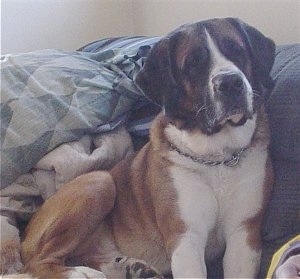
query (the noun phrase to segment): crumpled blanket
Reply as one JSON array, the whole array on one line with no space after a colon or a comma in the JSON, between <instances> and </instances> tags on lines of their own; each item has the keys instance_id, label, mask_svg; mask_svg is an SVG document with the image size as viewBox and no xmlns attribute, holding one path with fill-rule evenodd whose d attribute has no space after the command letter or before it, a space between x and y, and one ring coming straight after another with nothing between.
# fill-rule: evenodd
<instances>
[{"instance_id":1,"label":"crumpled blanket","mask_svg":"<svg viewBox=\"0 0 300 279\"><path fill-rule=\"evenodd\" d=\"M97 43L98 48L93 50L93 44L88 46L81 51L68 52L60 50L50 49L12 55L1 56L1 101L0 105L1 133L1 178L0 189L4 188L15 180L22 174L27 173L44 155L63 143L76 140L84 135L108 131L113 129L126 121L128 115L138 102L145 100L143 93L137 89L133 81L143 64L147 51L158 38L123 38L110 44L105 39Z\"/></svg>"},{"instance_id":2,"label":"crumpled blanket","mask_svg":"<svg viewBox=\"0 0 300 279\"><path fill-rule=\"evenodd\" d=\"M131 72L133 63L124 58L125 54L120 51L102 53L101 61L89 58L90 53L68 52L53 50L44 50L25 54L4 56L1 62L1 104L0 108L1 122L1 189L6 187L21 175L26 173L46 154L61 144L76 140L86 134L92 134L111 130L126 120L126 114L137 101L144 96L135 88L131 77L126 74L126 66ZM111 59L118 64L113 65ZM120 69L124 67L124 72Z\"/></svg>"},{"instance_id":3,"label":"crumpled blanket","mask_svg":"<svg viewBox=\"0 0 300 279\"><path fill-rule=\"evenodd\" d=\"M27 221L42 201L55 192L63 183L80 174L95 169L106 169L124 156L130 149L119 134L116 139L109 134L108 140L104 139L106 134L125 124L134 133L147 130L148 124L146 126L139 121L133 125L128 125L127 121L133 110L149 102L136 87L133 81L135 76L143 65L147 51L160 38L132 37L105 39L88 45L77 51L70 52L52 49L1 56L1 101L0 105L1 135L1 181L0 185L1 191L1 245L0 274L4 272L3 268L12 273L20 269L19 240L19 232L20 222ZM146 122L151 122L151 117Z\"/></svg>"},{"instance_id":4,"label":"crumpled blanket","mask_svg":"<svg viewBox=\"0 0 300 279\"><path fill-rule=\"evenodd\" d=\"M19 254L20 244L19 231L16 223L16 219L27 221L43 200L45 200L55 193L61 186L79 175L92 171L109 169L122 159L133 152L131 138L124 125L112 131L95 135L86 135L76 141L63 144L44 156L28 174L21 175L14 183L2 190L1 197L1 273L17 273L22 267Z\"/></svg>"}]
</instances>

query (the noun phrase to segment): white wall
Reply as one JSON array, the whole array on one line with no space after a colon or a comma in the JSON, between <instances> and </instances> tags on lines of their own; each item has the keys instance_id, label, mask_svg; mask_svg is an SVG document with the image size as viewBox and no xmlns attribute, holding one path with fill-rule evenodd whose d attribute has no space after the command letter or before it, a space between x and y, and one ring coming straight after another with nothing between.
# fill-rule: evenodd
<instances>
[{"instance_id":1,"label":"white wall","mask_svg":"<svg viewBox=\"0 0 300 279\"><path fill-rule=\"evenodd\" d=\"M69 50L74 50L86 43L104 37L127 35L132 35L132 23L131 19L132 9L132 0L1 0L2 6L2 18L1 22L2 34L2 53L9 53L30 51L35 49L52 48L57 48Z\"/></svg>"},{"instance_id":2,"label":"white wall","mask_svg":"<svg viewBox=\"0 0 300 279\"><path fill-rule=\"evenodd\" d=\"M14 53L46 48L58 48L68 50L73 50L89 42L105 37L109 37L138 34L143 35L163 35L179 25L185 23L213 17L223 17L230 16L239 17L260 29L268 36L272 37L278 44L300 42L300 0L1 0L2 8L1 30L2 34L2 53Z\"/></svg>"},{"instance_id":3,"label":"white wall","mask_svg":"<svg viewBox=\"0 0 300 279\"><path fill-rule=\"evenodd\" d=\"M139 34L152 35L157 35L164 34L178 26L187 22L197 21L200 19L206 19L214 17L238 17L256 27L275 40L279 44L296 42L300 42L300 0L150 0L134 0L135 14L139 24L134 26L134 32Z\"/></svg>"}]
</instances>

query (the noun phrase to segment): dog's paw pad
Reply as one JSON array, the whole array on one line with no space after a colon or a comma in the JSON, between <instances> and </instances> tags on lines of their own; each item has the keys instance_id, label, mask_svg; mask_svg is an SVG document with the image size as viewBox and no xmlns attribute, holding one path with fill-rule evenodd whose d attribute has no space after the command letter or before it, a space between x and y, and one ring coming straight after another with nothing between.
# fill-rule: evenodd
<instances>
[{"instance_id":1,"label":"dog's paw pad","mask_svg":"<svg viewBox=\"0 0 300 279\"><path fill-rule=\"evenodd\" d=\"M128 259L129 258L124 256L122 257L117 257L115 260L115 262L120 264L126 262Z\"/></svg>"},{"instance_id":2,"label":"dog's paw pad","mask_svg":"<svg viewBox=\"0 0 300 279\"><path fill-rule=\"evenodd\" d=\"M135 263L126 266L126 279L136 278L161 279L163 278L155 269L150 267L146 264L142 262L133 262Z\"/></svg>"}]
</instances>

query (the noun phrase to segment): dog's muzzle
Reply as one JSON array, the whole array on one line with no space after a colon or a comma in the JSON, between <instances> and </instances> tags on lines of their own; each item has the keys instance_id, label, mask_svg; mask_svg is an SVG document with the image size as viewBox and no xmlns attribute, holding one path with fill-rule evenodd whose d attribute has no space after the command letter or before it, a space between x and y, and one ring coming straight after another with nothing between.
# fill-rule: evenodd
<instances>
[{"instance_id":1,"label":"dog's muzzle","mask_svg":"<svg viewBox=\"0 0 300 279\"><path fill-rule=\"evenodd\" d=\"M219 122L224 123L228 121L231 124L243 124L240 121L251 117L252 113L251 114L252 109L249 104L249 94L251 94L250 90L245 81L243 76L238 72L228 72L215 75L212 79L213 90L214 92L214 96L218 101L221 105L221 108L218 117Z\"/></svg>"},{"instance_id":2,"label":"dog's muzzle","mask_svg":"<svg viewBox=\"0 0 300 279\"><path fill-rule=\"evenodd\" d=\"M213 87L215 92L228 98L235 98L239 95L243 93L244 89L244 83L242 78L240 74L234 73L228 73L224 74L219 74L212 79Z\"/></svg>"}]
</instances>

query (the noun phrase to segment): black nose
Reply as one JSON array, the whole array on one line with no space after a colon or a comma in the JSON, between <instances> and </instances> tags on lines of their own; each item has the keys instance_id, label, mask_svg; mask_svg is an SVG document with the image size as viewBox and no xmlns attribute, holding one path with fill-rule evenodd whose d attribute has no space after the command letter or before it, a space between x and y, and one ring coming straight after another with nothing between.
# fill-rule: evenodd
<instances>
[{"instance_id":1,"label":"black nose","mask_svg":"<svg viewBox=\"0 0 300 279\"><path fill-rule=\"evenodd\" d=\"M214 91L222 94L228 96L238 95L238 94L242 93L242 92L244 88L244 83L242 78L239 74L235 73L228 73L224 74L220 74L214 77L212 80Z\"/></svg>"}]
</instances>

